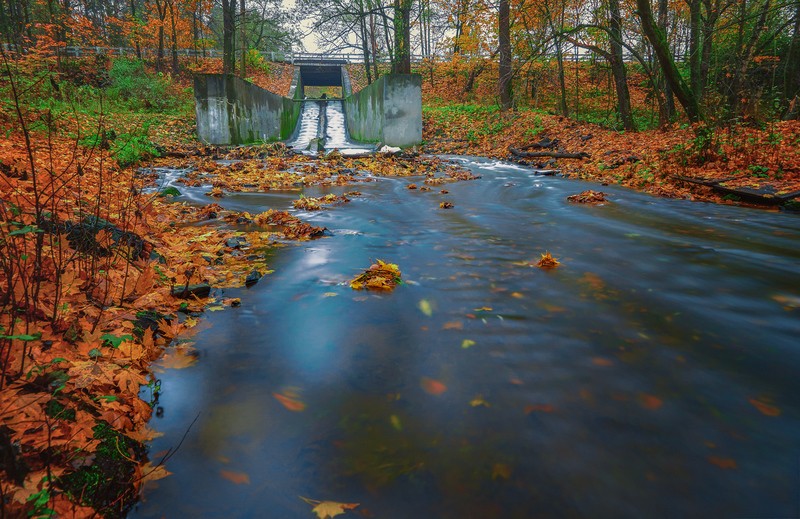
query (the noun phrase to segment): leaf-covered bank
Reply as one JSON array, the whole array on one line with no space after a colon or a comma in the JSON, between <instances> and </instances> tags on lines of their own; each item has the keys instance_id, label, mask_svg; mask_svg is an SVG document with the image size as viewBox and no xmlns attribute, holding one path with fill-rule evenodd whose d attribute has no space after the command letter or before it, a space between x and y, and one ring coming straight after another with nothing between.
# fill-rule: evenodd
<instances>
[{"instance_id":1,"label":"leaf-covered bank","mask_svg":"<svg viewBox=\"0 0 800 519\"><path fill-rule=\"evenodd\" d=\"M423 110L425 147L428 152L465 154L502 158L549 170L557 170L567 177L621 185L663 196L737 204L741 198L725 190L747 189L767 193L759 203L770 205L770 195L778 197L800 191L800 123L793 121L777 122L759 127L741 125L715 129L699 126L686 126L636 132L619 132L538 111L500 111L496 106L448 105L440 107L427 107ZM717 189L709 187L711 183L719 184Z\"/></svg>"}]
</instances>

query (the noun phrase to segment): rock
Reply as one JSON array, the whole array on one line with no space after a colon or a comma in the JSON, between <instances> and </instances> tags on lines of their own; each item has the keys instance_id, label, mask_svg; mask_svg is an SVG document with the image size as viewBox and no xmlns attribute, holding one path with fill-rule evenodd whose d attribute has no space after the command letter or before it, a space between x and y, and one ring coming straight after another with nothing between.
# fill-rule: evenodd
<instances>
[{"instance_id":1,"label":"rock","mask_svg":"<svg viewBox=\"0 0 800 519\"><path fill-rule=\"evenodd\" d=\"M395 155L401 152L401 148L384 145L378 151L379 153L387 155Z\"/></svg>"},{"instance_id":2,"label":"rock","mask_svg":"<svg viewBox=\"0 0 800 519\"><path fill-rule=\"evenodd\" d=\"M245 286L249 288L257 283L261 279L262 275L259 271L253 269L247 276L245 280Z\"/></svg>"},{"instance_id":3,"label":"rock","mask_svg":"<svg viewBox=\"0 0 800 519\"><path fill-rule=\"evenodd\" d=\"M192 297L205 298L209 296L212 287L207 283L201 283L192 285L173 287L171 292L174 297L185 299Z\"/></svg>"},{"instance_id":4,"label":"rock","mask_svg":"<svg viewBox=\"0 0 800 519\"><path fill-rule=\"evenodd\" d=\"M252 245L247 242L245 238L240 236L230 238L225 241L225 245L230 248L235 249L240 249L248 248Z\"/></svg>"}]
</instances>

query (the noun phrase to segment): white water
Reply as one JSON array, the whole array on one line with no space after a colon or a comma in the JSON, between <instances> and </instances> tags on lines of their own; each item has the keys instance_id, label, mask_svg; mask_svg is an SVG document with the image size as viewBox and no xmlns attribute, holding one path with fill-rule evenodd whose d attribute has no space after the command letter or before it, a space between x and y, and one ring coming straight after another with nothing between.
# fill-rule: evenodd
<instances>
[{"instance_id":1,"label":"white water","mask_svg":"<svg viewBox=\"0 0 800 519\"><path fill-rule=\"evenodd\" d=\"M341 100L331 100L326 102L325 117L325 127L321 136L319 120L321 116L320 103L316 101L308 101L304 102L301 114L300 127L297 137L293 140L287 142L287 144L297 150L309 153L316 153L314 149L310 148L311 141L324 135L324 151L338 150L344 155L367 153L373 150L371 146L351 141L348 137L344 112Z\"/></svg>"}]
</instances>

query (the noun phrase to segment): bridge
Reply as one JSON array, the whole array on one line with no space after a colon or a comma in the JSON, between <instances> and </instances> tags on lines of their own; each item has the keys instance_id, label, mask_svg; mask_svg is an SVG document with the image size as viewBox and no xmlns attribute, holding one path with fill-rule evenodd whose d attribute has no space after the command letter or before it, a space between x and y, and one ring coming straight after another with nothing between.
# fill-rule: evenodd
<instances>
[{"instance_id":1,"label":"bridge","mask_svg":"<svg viewBox=\"0 0 800 519\"><path fill-rule=\"evenodd\" d=\"M194 87L198 137L205 143L231 145L282 140L306 153L337 149L346 152L360 153L374 148L377 143L402 147L418 144L422 141L421 78L418 74L387 74L353 95L346 66L349 61L340 57L308 55L293 60L295 68L293 81L287 97L277 95L232 75L212 74L196 74L194 80ZM342 99L307 99L305 87L339 87L342 93Z\"/></svg>"}]
</instances>

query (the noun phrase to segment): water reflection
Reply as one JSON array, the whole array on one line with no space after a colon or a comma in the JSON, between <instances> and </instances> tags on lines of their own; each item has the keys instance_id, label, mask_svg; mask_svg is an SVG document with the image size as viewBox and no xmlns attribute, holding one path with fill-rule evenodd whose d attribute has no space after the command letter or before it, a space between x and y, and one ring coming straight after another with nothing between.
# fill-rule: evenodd
<instances>
[{"instance_id":1,"label":"water reflection","mask_svg":"<svg viewBox=\"0 0 800 519\"><path fill-rule=\"evenodd\" d=\"M166 435L153 443L153 453L176 445L198 412L201 416L168 468L175 473L148 491L133 517L311 517L310 506L296 496L356 503L366 517L796 517L797 461L800 452L797 303L800 293L800 220L790 215L661 199L609 187L611 205L596 207L569 204L565 198L590 186L496 163L468 162L483 179L448 185L449 195L406 190L407 179L387 179L358 186L365 196L347 205L306 216L333 231L333 236L278 251L271 264L276 272L248 291L231 291L244 305L207 316L214 326L196 339L202 358L196 366L162 376L165 416L152 424ZM377 295L351 291L345 281L377 257L399 264L407 283L391 294ZM289 207L291 197L241 197L229 202L252 212ZM528 265L547 249L564 263L548 272ZM438 209L441 200L453 201L453 210Z\"/></svg>"}]
</instances>

